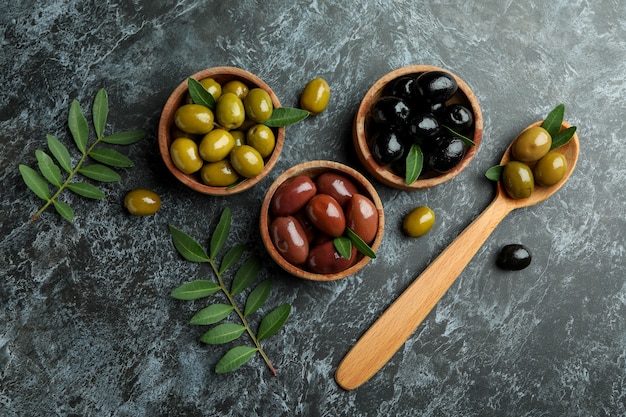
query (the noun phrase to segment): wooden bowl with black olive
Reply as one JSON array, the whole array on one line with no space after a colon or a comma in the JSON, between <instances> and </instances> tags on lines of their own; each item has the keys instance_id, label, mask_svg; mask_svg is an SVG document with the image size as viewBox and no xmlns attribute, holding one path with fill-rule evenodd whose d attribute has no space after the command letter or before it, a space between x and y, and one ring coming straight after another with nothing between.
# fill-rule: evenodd
<instances>
[{"instance_id":1,"label":"wooden bowl with black olive","mask_svg":"<svg viewBox=\"0 0 626 417\"><path fill-rule=\"evenodd\" d=\"M467 84L455 74L445 69L428 65L413 65L397 69L386 74L373 84L364 96L355 115L353 126L353 141L358 158L369 173L386 186L404 190L413 190L429 188L443 183L453 178L466 168L475 156L481 143L483 131L482 113L476 96Z\"/></svg>"}]
</instances>

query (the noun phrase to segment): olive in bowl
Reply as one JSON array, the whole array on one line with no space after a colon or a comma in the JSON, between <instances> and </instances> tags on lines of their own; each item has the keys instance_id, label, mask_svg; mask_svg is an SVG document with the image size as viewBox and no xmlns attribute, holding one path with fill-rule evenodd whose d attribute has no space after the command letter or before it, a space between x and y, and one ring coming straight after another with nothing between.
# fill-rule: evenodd
<instances>
[{"instance_id":1,"label":"olive in bowl","mask_svg":"<svg viewBox=\"0 0 626 417\"><path fill-rule=\"evenodd\" d=\"M426 65L413 65L394 70L380 78L367 92L361 102L354 118L352 136L357 156L368 172L385 185L402 190L412 190L428 188L448 181L465 169L477 153L482 138L483 128L482 112L475 94L464 81L451 72L438 67ZM415 175L413 179L408 172L412 170Z\"/></svg>"},{"instance_id":2,"label":"olive in bowl","mask_svg":"<svg viewBox=\"0 0 626 417\"><path fill-rule=\"evenodd\" d=\"M262 204L260 216L260 232L263 244L271 257L283 270L296 277L316 281L329 281L341 279L351 275L362 269L372 259L355 244L349 245L349 256L342 256L335 246L336 240L345 240L353 232L374 254L381 244L384 230L384 215L382 203L372 184L356 170L341 163L330 161L309 161L292 167L280 175L269 188Z\"/></svg>"},{"instance_id":3,"label":"olive in bowl","mask_svg":"<svg viewBox=\"0 0 626 417\"><path fill-rule=\"evenodd\" d=\"M181 183L198 192L210 195L229 195L239 193L256 185L272 170L279 158L284 143L285 127L268 128L263 124L273 109L281 106L278 98L269 86L258 77L242 69L231 67L213 67L198 72L188 77L197 81L213 98L216 104L213 109L193 101L189 92L189 79L181 82L168 99L162 111L158 129L158 139L160 154L167 168Z\"/></svg>"}]
</instances>

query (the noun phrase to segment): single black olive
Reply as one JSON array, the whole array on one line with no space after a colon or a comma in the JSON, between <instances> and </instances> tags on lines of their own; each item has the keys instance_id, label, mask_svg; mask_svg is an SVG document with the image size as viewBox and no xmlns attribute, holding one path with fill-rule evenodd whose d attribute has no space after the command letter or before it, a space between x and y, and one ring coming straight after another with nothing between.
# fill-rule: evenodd
<instances>
[{"instance_id":1,"label":"single black olive","mask_svg":"<svg viewBox=\"0 0 626 417\"><path fill-rule=\"evenodd\" d=\"M371 116L374 122L381 124L392 125L399 125L404 124L409 120L411 112L410 108L402 98L390 96L386 96L378 99L371 108Z\"/></svg>"},{"instance_id":2,"label":"single black olive","mask_svg":"<svg viewBox=\"0 0 626 417\"><path fill-rule=\"evenodd\" d=\"M415 81L415 77L411 76L402 76L390 83L386 90L386 95L397 97L401 98L407 102L412 101L413 99L413 84Z\"/></svg>"},{"instance_id":3,"label":"single black olive","mask_svg":"<svg viewBox=\"0 0 626 417\"><path fill-rule=\"evenodd\" d=\"M447 106L443 115L443 120L442 124L450 128L455 131L460 133L471 127L473 124L474 120L472 112L466 107L460 104L454 104Z\"/></svg>"},{"instance_id":4,"label":"single black olive","mask_svg":"<svg viewBox=\"0 0 626 417\"><path fill-rule=\"evenodd\" d=\"M408 134L415 138L422 138L433 137L439 133L440 126L437 118L431 113L421 112L414 116L409 122L407 128Z\"/></svg>"},{"instance_id":5,"label":"single black olive","mask_svg":"<svg viewBox=\"0 0 626 417\"><path fill-rule=\"evenodd\" d=\"M390 164L401 158L404 152L404 145L400 136L397 131L390 129L378 131L373 138L373 142L372 153L375 159L379 164L384 165Z\"/></svg>"},{"instance_id":6,"label":"single black olive","mask_svg":"<svg viewBox=\"0 0 626 417\"><path fill-rule=\"evenodd\" d=\"M425 158L427 163L428 167L439 173L446 173L455 167L463 158L465 150L465 146L461 139L454 137L440 136L433 142L432 148L427 147L425 152L428 152Z\"/></svg>"},{"instance_id":7,"label":"single black olive","mask_svg":"<svg viewBox=\"0 0 626 417\"><path fill-rule=\"evenodd\" d=\"M510 244L503 247L500 252L496 261L497 266L506 270L520 270L526 268L531 262L532 256L529 250L521 244Z\"/></svg>"},{"instance_id":8,"label":"single black olive","mask_svg":"<svg viewBox=\"0 0 626 417\"><path fill-rule=\"evenodd\" d=\"M429 71L424 73L423 73L416 79L415 86L420 96L427 101L431 103L442 103L450 99L456 92L458 88L458 85L455 78L450 74L444 71Z\"/></svg>"}]
</instances>

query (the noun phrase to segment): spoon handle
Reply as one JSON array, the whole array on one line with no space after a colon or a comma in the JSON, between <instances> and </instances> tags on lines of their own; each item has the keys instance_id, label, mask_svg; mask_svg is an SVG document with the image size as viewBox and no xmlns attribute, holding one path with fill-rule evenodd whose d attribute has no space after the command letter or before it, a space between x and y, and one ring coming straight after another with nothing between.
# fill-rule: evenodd
<instances>
[{"instance_id":1,"label":"spoon handle","mask_svg":"<svg viewBox=\"0 0 626 417\"><path fill-rule=\"evenodd\" d=\"M388 308L362 336L342 360L335 374L336 381L342 388L349 390L359 387L380 370L411 335L460 274L499 223L514 208L503 199L496 197L486 209L458 236Z\"/></svg>"}]
</instances>

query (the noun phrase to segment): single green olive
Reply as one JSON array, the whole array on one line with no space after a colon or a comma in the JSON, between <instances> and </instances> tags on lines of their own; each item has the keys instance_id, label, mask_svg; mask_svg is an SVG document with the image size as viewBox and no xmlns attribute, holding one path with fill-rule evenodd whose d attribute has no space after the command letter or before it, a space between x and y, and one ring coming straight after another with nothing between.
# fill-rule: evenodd
<instances>
[{"instance_id":1,"label":"single green olive","mask_svg":"<svg viewBox=\"0 0 626 417\"><path fill-rule=\"evenodd\" d=\"M240 146L244 144L246 144L246 132L245 132L241 130L232 130L230 132L233 137L235 141L235 146Z\"/></svg>"},{"instance_id":2,"label":"single green olive","mask_svg":"<svg viewBox=\"0 0 626 417\"><path fill-rule=\"evenodd\" d=\"M176 138L170 146L170 156L175 166L182 172L186 174L190 174L196 172L202 168L203 161L199 154L198 147L194 140L187 138Z\"/></svg>"},{"instance_id":3,"label":"single green olive","mask_svg":"<svg viewBox=\"0 0 626 417\"><path fill-rule=\"evenodd\" d=\"M245 119L246 115L241 99L232 93L222 93L216 104L215 119L220 126L228 130L236 129L241 126Z\"/></svg>"},{"instance_id":4,"label":"single green olive","mask_svg":"<svg viewBox=\"0 0 626 417\"><path fill-rule=\"evenodd\" d=\"M263 123L271 117L273 110L273 104L270 96L268 92L261 88L253 88L248 93L244 99L244 104L246 115L248 118L258 123Z\"/></svg>"},{"instance_id":5,"label":"single green olive","mask_svg":"<svg viewBox=\"0 0 626 417\"><path fill-rule=\"evenodd\" d=\"M242 100L245 98L249 91L249 87L241 81L237 80L231 80L223 85L222 90L223 93L232 93L238 96Z\"/></svg>"},{"instance_id":6,"label":"single green olive","mask_svg":"<svg viewBox=\"0 0 626 417\"><path fill-rule=\"evenodd\" d=\"M315 78L307 83L307 84L302 92L300 99L300 104L301 108L308 111L313 114L318 114L325 110L328 105L330 98L330 88L327 82L321 78Z\"/></svg>"},{"instance_id":7,"label":"single green olive","mask_svg":"<svg viewBox=\"0 0 626 417\"><path fill-rule=\"evenodd\" d=\"M275 147L275 136L271 128L262 124L257 124L248 130L246 134L246 143L256 149L260 153L263 158L265 158L272 154Z\"/></svg>"},{"instance_id":8,"label":"single green olive","mask_svg":"<svg viewBox=\"0 0 626 417\"><path fill-rule=\"evenodd\" d=\"M235 145L235 139L227 130L219 128L221 129L215 129L205 135L199 145L199 154L202 159L208 162L214 162L219 161L227 157Z\"/></svg>"},{"instance_id":9,"label":"single green olive","mask_svg":"<svg viewBox=\"0 0 626 417\"><path fill-rule=\"evenodd\" d=\"M220 187L233 185L239 178L239 176L232 166L228 158L220 161L205 163L200 172L201 178L205 185Z\"/></svg>"},{"instance_id":10,"label":"single green olive","mask_svg":"<svg viewBox=\"0 0 626 417\"><path fill-rule=\"evenodd\" d=\"M222 86L216 81L212 78L205 78L199 81L202 86L212 95L215 100L218 100L222 93Z\"/></svg>"},{"instance_id":11,"label":"single green olive","mask_svg":"<svg viewBox=\"0 0 626 417\"><path fill-rule=\"evenodd\" d=\"M161 199L155 192L145 189L134 189L126 194L124 201L124 205L130 214L138 216L145 216L154 214L161 208Z\"/></svg>"},{"instance_id":12,"label":"single green olive","mask_svg":"<svg viewBox=\"0 0 626 417\"><path fill-rule=\"evenodd\" d=\"M535 181L538 184L546 186L550 186L556 184L564 177L567 170L567 161L564 155L556 151L551 151L539 160L533 169L533 173Z\"/></svg>"},{"instance_id":13,"label":"single green olive","mask_svg":"<svg viewBox=\"0 0 626 417\"><path fill-rule=\"evenodd\" d=\"M410 237L421 237L430 231L435 222L435 215L432 209L426 206L418 206L406 215L403 221L403 230L406 235Z\"/></svg>"},{"instance_id":14,"label":"single green olive","mask_svg":"<svg viewBox=\"0 0 626 417\"><path fill-rule=\"evenodd\" d=\"M196 104L184 104L176 110L174 120L176 126L183 131L192 134L205 134L212 130L214 126L214 114L210 109L204 106Z\"/></svg>"},{"instance_id":15,"label":"single green olive","mask_svg":"<svg viewBox=\"0 0 626 417\"><path fill-rule=\"evenodd\" d=\"M552 142L550 134L543 128L539 126L535 126L527 129L520 134L513 142L511 151L514 159L523 162L530 162L538 160L549 152Z\"/></svg>"},{"instance_id":16,"label":"single green olive","mask_svg":"<svg viewBox=\"0 0 626 417\"><path fill-rule=\"evenodd\" d=\"M502 183L508 195L512 198L517 199L521 199L529 197L532 193L534 189L534 177L532 171L529 166L522 162L516 161L510 161L505 164L502 174Z\"/></svg>"},{"instance_id":17,"label":"single green olive","mask_svg":"<svg viewBox=\"0 0 626 417\"><path fill-rule=\"evenodd\" d=\"M249 145L243 145L234 148L230 154L230 160L233 167L241 176L248 178L258 175L264 169L264 162L262 157L256 149Z\"/></svg>"}]
</instances>

